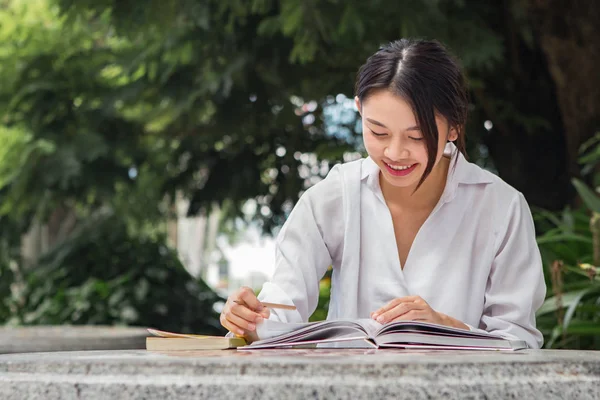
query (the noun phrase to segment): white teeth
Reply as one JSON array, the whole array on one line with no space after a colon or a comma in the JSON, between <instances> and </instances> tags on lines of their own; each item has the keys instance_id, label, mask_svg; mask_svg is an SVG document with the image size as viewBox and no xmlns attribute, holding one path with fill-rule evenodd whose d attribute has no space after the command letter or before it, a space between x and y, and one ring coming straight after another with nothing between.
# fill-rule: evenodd
<instances>
[{"instance_id":1,"label":"white teeth","mask_svg":"<svg viewBox=\"0 0 600 400\"><path fill-rule=\"evenodd\" d=\"M412 165L406 166L394 166L387 164L391 169L397 170L401 170L410 169L408 168L412 167Z\"/></svg>"}]
</instances>

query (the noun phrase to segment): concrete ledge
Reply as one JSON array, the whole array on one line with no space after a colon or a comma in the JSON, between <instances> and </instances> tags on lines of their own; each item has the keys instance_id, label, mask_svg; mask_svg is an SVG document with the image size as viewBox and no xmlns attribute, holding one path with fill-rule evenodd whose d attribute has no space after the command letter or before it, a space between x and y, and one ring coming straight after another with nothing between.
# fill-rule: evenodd
<instances>
[{"instance_id":1,"label":"concrete ledge","mask_svg":"<svg viewBox=\"0 0 600 400\"><path fill-rule=\"evenodd\" d=\"M266 398L270 399L305 398L389 398L400 399L455 398L487 399L502 398L600 399L600 352L548 351L527 351L514 353L484 352L407 352L396 350L269 350L253 353L232 351L188 352L160 354L143 351L106 351L0 355L0 398L95 399L115 397L125 399Z\"/></svg>"},{"instance_id":2,"label":"concrete ledge","mask_svg":"<svg viewBox=\"0 0 600 400\"><path fill-rule=\"evenodd\" d=\"M145 338L150 335L144 328L128 327L94 326L76 326L62 325L60 326L37 326L15 327L0 327L0 354L15 353L60 351L94 350L145 349Z\"/></svg>"}]
</instances>

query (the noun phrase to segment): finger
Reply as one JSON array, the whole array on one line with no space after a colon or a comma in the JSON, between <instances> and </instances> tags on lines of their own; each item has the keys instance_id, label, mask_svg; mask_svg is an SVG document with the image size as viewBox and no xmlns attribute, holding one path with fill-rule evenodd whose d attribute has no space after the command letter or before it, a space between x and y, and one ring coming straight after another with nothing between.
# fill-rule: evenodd
<instances>
[{"instance_id":1,"label":"finger","mask_svg":"<svg viewBox=\"0 0 600 400\"><path fill-rule=\"evenodd\" d=\"M255 323L263 320L263 316L262 315L248 308L248 306L244 304L235 303L231 303L231 305L223 311L225 315L229 320L229 314L234 315L250 323Z\"/></svg>"},{"instance_id":2,"label":"finger","mask_svg":"<svg viewBox=\"0 0 600 400\"><path fill-rule=\"evenodd\" d=\"M428 321L432 322L432 319L430 315L426 310L419 309L415 309L398 316L389 322L404 321Z\"/></svg>"},{"instance_id":3,"label":"finger","mask_svg":"<svg viewBox=\"0 0 600 400\"><path fill-rule=\"evenodd\" d=\"M220 319L221 325L234 334L239 337L240 336L245 336L245 331L240 327L228 321L224 314L220 314Z\"/></svg>"},{"instance_id":4,"label":"finger","mask_svg":"<svg viewBox=\"0 0 600 400\"><path fill-rule=\"evenodd\" d=\"M247 287L241 287L237 294L236 300L240 300L244 303L251 309L257 311L261 311L264 307L257 298L254 292L251 288Z\"/></svg>"},{"instance_id":5,"label":"finger","mask_svg":"<svg viewBox=\"0 0 600 400\"><path fill-rule=\"evenodd\" d=\"M422 298L418 297L420 296L404 296L406 297L402 297L394 299L381 308L376 313L380 314L389 310L397 306L398 304L405 303L415 302Z\"/></svg>"},{"instance_id":6,"label":"finger","mask_svg":"<svg viewBox=\"0 0 600 400\"><path fill-rule=\"evenodd\" d=\"M377 321L381 323L385 323L393 320L398 317L414 310L419 310L423 309L423 305L413 302L404 302L399 304L394 308L388 311L383 313L376 318Z\"/></svg>"},{"instance_id":7,"label":"finger","mask_svg":"<svg viewBox=\"0 0 600 400\"><path fill-rule=\"evenodd\" d=\"M266 307L262 310L257 313L263 317L263 319L268 319L270 316L270 312L269 308ZM258 320L257 322L259 322Z\"/></svg>"},{"instance_id":8,"label":"finger","mask_svg":"<svg viewBox=\"0 0 600 400\"><path fill-rule=\"evenodd\" d=\"M254 331L256 328L256 324L253 322L248 321L232 313L228 313L224 315L228 322L245 331Z\"/></svg>"},{"instance_id":9,"label":"finger","mask_svg":"<svg viewBox=\"0 0 600 400\"><path fill-rule=\"evenodd\" d=\"M390 310L398 305L402 303L406 303L415 302L422 298L419 296L405 296L407 297L403 297L394 299L379 309L372 313L372 317L375 319L380 315Z\"/></svg>"},{"instance_id":10,"label":"finger","mask_svg":"<svg viewBox=\"0 0 600 400\"><path fill-rule=\"evenodd\" d=\"M418 304L425 305L429 306L427 302L422 298L418 296L417 297L414 302Z\"/></svg>"},{"instance_id":11,"label":"finger","mask_svg":"<svg viewBox=\"0 0 600 400\"><path fill-rule=\"evenodd\" d=\"M268 307L263 306L263 308L255 311L251 310L248 305L247 305L240 300L233 300L230 308L236 307L236 311L238 306L243 307L247 310L254 314L255 322L259 322L264 319L268 319L270 315L270 311ZM246 313L240 314L235 312L240 316L248 320L248 316ZM243 309L238 309L241 310Z\"/></svg>"},{"instance_id":12,"label":"finger","mask_svg":"<svg viewBox=\"0 0 600 400\"><path fill-rule=\"evenodd\" d=\"M395 307L399 304L402 303L402 298L396 298L386 304L378 309L373 314L379 315L390 310Z\"/></svg>"},{"instance_id":13,"label":"finger","mask_svg":"<svg viewBox=\"0 0 600 400\"><path fill-rule=\"evenodd\" d=\"M409 301L416 302L420 300L424 300L420 297L421 296L415 295L411 296L407 296L400 298L403 299L405 301Z\"/></svg>"}]
</instances>

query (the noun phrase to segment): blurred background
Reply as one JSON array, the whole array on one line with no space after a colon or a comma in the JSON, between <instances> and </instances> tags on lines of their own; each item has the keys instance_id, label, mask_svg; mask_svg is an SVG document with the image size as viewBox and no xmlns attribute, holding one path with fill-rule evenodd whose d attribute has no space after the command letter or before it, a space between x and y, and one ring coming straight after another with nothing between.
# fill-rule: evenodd
<instances>
[{"instance_id":1,"label":"blurred background","mask_svg":"<svg viewBox=\"0 0 600 400\"><path fill-rule=\"evenodd\" d=\"M597 2L584 0L391 1L289 0L0 0L0 325L87 325L150 326L173 331L222 334L217 315L228 294L244 284L258 290L274 269L274 237L302 192L323 178L334 164L364 156L359 120L352 99L356 70L382 44L403 37L422 37L441 40L461 59L470 83L471 106L466 138L470 160L493 172L523 193L533 209L547 279L548 297L537 318L548 348L600 349L600 200L596 190L600 182L600 8ZM312 320L325 319L329 293L328 274L321 283L322 296Z\"/></svg>"}]
</instances>

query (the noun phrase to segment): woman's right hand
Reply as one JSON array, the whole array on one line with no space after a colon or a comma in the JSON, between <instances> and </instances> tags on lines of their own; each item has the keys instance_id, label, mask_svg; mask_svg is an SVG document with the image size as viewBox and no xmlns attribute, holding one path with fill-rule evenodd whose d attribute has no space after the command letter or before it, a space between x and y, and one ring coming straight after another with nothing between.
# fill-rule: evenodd
<instances>
[{"instance_id":1,"label":"woman's right hand","mask_svg":"<svg viewBox=\"0 0 600 400\"><path fill-rule=\"evenodd\" d=\"M257 340L256 329L256 324L261 322L265 319L269 318L270 314L269 309L263 306L249 287L243 287L229 296L220 316L220 321L223 327L224 327L239 337L243 337L251 342Z\"/></svg>"}]
</instances>

